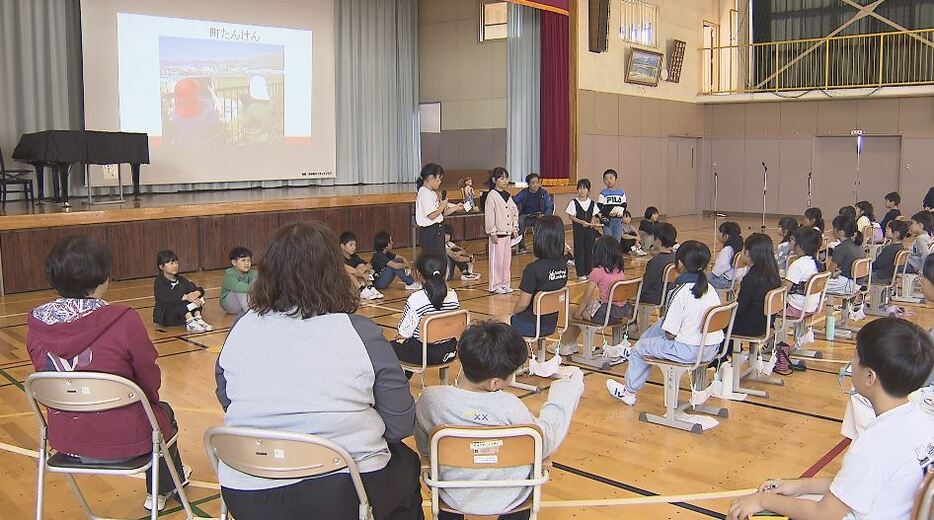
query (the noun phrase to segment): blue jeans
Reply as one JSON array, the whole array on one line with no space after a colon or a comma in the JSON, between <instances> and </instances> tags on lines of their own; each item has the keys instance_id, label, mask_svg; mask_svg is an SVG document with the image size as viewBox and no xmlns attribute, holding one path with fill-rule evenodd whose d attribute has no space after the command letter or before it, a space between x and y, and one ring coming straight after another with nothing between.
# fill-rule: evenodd
<instances>
[{"instance_id":1,"label":"blue jeans","mask_svg":"<svg viewBox=\"0 0 934 520\"><path fill-rule=\"evenodd\" d=\"M628 360L628 366L625 378L626 389L630 392L635 393L644 385L651 371L651 366L645 361L644 357L652 357L684 363L696 363L699 346L689 345L668 338L661 326L661 322L657 322L643 333L634 348ZM707 363L715 357L719 348L718 344L705 347L702 362Z\"/></svg>"},{"instance_id":2,"label":"blue jeans","mask_svg":"<svg viewBox=\"0 0 934 520\"><path fill-rule=\"evenodd\" d=\"M723 275L716 275L712 274L708 277L708 281L714 288L723 290L731 288L733 283L732 278L728 278L725 274Z\"/></svg>"},{"instance_id":3,"label":"blue jeans","mask_svg":"<svg viewBox=\"0 0 934 520\"><path fill-rule=\"evenodd\" d=\"M378 289L384 289L389 286L396 276L408 286L416 281L410 276L405 274L405 269L397 269L387 266L381 271L379 276L374 280L374 287Z\"/></svg>"},{"instance_id":4,"label":"blue jeans","mask_svg":"<svg viewBox=\"0 0 934 520\"><path fill-rule=\"evenodd\" d=\"M619 242L621 241L622 233L622 218L609 218L607 223L604 227L604 235L611 236L615 238Z\"/></svg>"}]
</instances>

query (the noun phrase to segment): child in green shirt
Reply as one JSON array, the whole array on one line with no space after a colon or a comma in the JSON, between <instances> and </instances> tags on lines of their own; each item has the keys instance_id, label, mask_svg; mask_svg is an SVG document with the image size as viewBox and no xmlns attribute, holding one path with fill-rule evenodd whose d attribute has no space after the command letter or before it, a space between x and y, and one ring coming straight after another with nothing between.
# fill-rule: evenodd
<instances>
[{"instance_id":1,"label":"child in green shirt","mask_svg":"<svg viewBox=\"0 0 934 520\"><path fill-rule=\"evenodd\" d=\"M257 274L252 268L252 252L247 248L238 246L232 249L229 256L232 267L226 269L221 289L220 302L221 307L227 314L238 315L245 312L249 309L248 294Z\"/></svg>"}]
</instances>

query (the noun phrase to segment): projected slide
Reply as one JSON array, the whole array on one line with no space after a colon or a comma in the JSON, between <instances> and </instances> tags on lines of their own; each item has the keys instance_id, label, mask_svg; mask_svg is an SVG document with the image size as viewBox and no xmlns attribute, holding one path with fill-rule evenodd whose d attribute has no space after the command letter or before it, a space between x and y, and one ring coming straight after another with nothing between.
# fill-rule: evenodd
<instances>
[{"instance_id":1,"label":"projected slide","mask_svg":"<svg viewBox=\"0 0 934 520\"><path fill-rule=\"evenodd\" d=\"M211 146L309 143L312 136L312 31L118 13L119 65L119 106L121 130L147 132L155 143L170 146Z\"/></svg>"}]
</instances>

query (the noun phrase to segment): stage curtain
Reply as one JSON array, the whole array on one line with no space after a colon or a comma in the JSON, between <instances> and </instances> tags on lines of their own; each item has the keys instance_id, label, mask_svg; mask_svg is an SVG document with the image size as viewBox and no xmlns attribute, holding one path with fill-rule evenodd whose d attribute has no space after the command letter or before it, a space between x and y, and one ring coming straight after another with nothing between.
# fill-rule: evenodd
<instances>
[{"instance_id":1,"label":"stage curtain","mask_svg":"<svg viewBox=\"0 0 934 520\"><path fill-rule=\"evenodd\" d=\"M418 117L418 31L417 18L418 6L416 0L337 0L335 4L336 54L337 184L414 182L420 168L420 147Z\"/></svg>"},{"instance_id":2,"label":"stage curtain","mask_svg":"<svg viewBox=\"0 0 934 520\"><path fill-rule=\"evenodd\" d=\"M544 185L567 185L570 173L569 139L569 29L567 16L543 10L541 17L541 173Z\"/></svg>"},{"instance_id":3,"label":"stage curtain","mask_svg":"<svg viewBox=\"0 0 934 520\"><path fill-rule=\"evenodd\" d=\"M508 35L507 44L508 80L507 105L508 113L507 136L507 167L514 181L522 181L528 173L540 171L540 145L541 133L540 104L541 61L540 15L537 10L520 5L510 4L508 8Z\"/></svg>"},{"instance_id":4,"label":"stage curtain","mask_svg":"<svg viewBox=\"0 0 934 520\"><path fill-rule=\"evenodd\" d=\"M23 168L21 164L13 163L10 157L16 144L23 133L49 129L83 129L83 92L79 0L3 0L0 4L0 119L0 145L7 168Z\"/></svg>"}]
</instances>

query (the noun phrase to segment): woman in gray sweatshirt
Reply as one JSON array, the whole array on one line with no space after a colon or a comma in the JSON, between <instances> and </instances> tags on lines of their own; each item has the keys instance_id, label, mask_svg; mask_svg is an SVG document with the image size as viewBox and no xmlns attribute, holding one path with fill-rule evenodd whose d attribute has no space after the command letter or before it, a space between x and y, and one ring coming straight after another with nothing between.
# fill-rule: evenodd
<instances>
[{"instance_id":1,"label":"woman in gray sweatshirt","mask_svg":"<svg viewBox=\"0 0 934 520\"><path fill-rule=\"evenodd\" d=\"M414 432L415 406L407 381L391 347L378 326L369 319L354 315L359 299L344 271L336 237L322 222L287 224L278 230L267 247L250 295L250 309L232 328L219 355L216 370L218 399L226 412L225 425L316 434L344 447L355 458L376 519L422 519L418 456L400 441ZM218 472L224 500L237 520L302 520L310 518L356 518L358 501L347 473L308 479L266 479L249 476L221 464Z\"/></svg>"}]
</instances>

